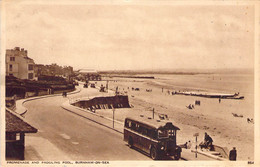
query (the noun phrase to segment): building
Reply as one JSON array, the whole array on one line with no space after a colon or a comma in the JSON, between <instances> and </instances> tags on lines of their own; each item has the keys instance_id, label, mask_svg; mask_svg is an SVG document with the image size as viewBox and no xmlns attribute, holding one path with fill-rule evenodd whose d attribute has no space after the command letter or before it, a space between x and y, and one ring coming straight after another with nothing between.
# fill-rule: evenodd
<instances>
[{"instance_id":1,"label":"building","mask_svg":"<svg viewBox=\"0 0 260 167\"><path fill-rule=\"evenodd\" d=\"M24 50L24 48L16 47L13 49L7 49L6 52L6 75L8 76L12 76L16 77L20 79L31 79L29 80L35 79L34 66L35 63L34 63L33 59L30 58L29 59L27 50Z\"/></svg>"},{"instance_id":2,"label":"building","mask_svg":"<svg viewBox=\"0 0 260 167\"><path fill-rule=\"evenodd\" d=\"M6 159L15 159L24 160L25 142L25 133L37 133L37 129L33 127L26 122L25 122L21 116L6 108L6 154Z\"/></svg>"},{"instance_id":3,"label":"building","mask_svg":"<svg viewBox=\"0 0 260 167\"><path fill-rule=\"evenodd\" d=\"M35 64L34 68L35 70L35 74L37 77L40 76L44 75L47 76L60 76L67 77L67 78L71 76L73 73L73 67L69 66L65 66L63 67L56 64L47 65L39 64Z\"/></svg>"},{"instance_id":4,"label":"building","mask_svg":"<svg viewBox=\"0 0 260 167\"><path fill-rule=\"evenodd\" d=\"M76 72L78 75L78 76L82 77L86 80L92 81L96 81L101 80L101 76L96 70L90 69L81 69Z\"/></svg>"}]
</instances>

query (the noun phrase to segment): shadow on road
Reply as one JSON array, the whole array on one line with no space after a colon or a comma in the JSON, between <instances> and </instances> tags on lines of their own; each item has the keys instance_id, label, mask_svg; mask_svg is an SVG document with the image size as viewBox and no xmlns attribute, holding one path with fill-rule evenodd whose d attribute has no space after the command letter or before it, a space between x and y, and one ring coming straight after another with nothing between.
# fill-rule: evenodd
<instances>
[{"instance_id":1,"label":"shadow on road","mask_svg":"<svg viewBox=\"0 0 260 167\"><path fill-rule=\"evenodd\" d=\"M134 147L132 149L139 152L140 153L145 155L149 157L151 157L149 156L151 155L146 152L138 148ZM160 160L173 160L178 161L173 158L173 157L165 155L163 156L162 156ZM129 145L127 144L124 145L127 146L129 149ZM185 160L184 158L183 160Z\"/></svg>"}]
</instances>

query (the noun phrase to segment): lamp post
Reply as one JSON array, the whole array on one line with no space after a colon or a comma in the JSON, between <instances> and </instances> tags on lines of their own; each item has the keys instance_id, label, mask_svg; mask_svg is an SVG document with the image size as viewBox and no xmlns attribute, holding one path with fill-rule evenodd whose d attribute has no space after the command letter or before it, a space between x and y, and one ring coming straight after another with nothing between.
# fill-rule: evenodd
<instances>
[{"instance_id":1,"label":"lamp post","mask_svg":"<svg viewBox=\"0 0 260 167\"><path fill-rule=\"evenodd\" d=\"M113 107L112 112L113 110L113 130L114 128L114 115L115 109Z\"/></svg>"},{"instance_id":2,"label":"lamp post","mask_svg":"<svg viewBox=\"0 0 260 167\"><path fill-rule=\"evenodd\" d=\"M153 120L154 118L154 107L153 109Z\"/></svg>"}]
</instances>

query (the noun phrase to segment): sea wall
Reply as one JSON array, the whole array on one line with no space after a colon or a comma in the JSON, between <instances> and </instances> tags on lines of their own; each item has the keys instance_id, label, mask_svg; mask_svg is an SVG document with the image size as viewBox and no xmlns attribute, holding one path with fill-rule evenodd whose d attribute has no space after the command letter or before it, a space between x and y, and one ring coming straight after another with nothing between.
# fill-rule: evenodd
<instances>
[{"instance_id":1,"label":"sea wall","mask_svg":"<svg viewBox=\"0 0 260 167\"><path fill-rule=\"evenodd\" d=\"M118 96L114 96L100 97L96 97L92 99L88 100L84 100L80 101L77 102L72 104L73 105L81 108L85 108L89 110L98 109L104 109L121 108L130 108L128 97L129 96L125 96L119 95Z\"/></svg>"}]
</instances>

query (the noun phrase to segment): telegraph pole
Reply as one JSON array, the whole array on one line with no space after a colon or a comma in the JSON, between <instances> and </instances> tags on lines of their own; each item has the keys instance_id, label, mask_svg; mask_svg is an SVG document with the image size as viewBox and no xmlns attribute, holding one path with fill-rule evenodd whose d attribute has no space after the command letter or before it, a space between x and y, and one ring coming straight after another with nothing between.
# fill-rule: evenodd
<instances>
[{"instance_id":1,"label":"telegraph pole","mask_svg":"<svg viewBox=\"0 0 260 167\"><path fill-rule=\"evenodd\" d=\"M197 159L197 138L199 135L199 133L196 133L192 136L195 136L196 145L195 148L196 149L195 156Z\"/></svg>"}]
</instances>

